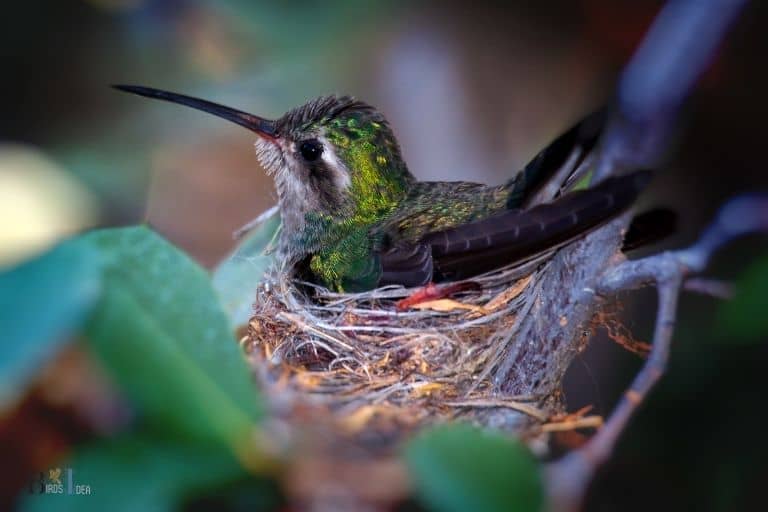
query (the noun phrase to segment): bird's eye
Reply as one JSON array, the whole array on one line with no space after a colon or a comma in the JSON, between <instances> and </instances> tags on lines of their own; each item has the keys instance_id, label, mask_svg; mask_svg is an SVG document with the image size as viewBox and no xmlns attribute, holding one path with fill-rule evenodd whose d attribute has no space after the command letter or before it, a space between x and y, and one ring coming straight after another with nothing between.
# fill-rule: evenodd
<instances>
[{"instance_id":1,"label":"bird's eye","mask_svg":"<svg viewBox=\"0 0 768 512\"><path fill-rule=\"evenodd\" d=\"M317 160L320 156L323 150L323 146L319 141L315 140L309 140L301 143L299 150L302 156L306 161L311 162Z\"/></svg>"}]
</instances>

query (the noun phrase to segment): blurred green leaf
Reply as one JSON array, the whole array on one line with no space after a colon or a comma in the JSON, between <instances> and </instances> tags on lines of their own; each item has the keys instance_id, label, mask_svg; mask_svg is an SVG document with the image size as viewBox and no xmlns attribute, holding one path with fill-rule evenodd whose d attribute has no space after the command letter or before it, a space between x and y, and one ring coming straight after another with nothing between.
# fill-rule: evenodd
<instances>
[{"instance_id":1,"label":"blurred green leaf","mask_svg":"<svg viewBox=\"0 0 768 512\"><path fill-rule=\"evenodd\" d=\"M145 512L178 510L182 502L196 499L202 495L218 495L221 488L226 493L233 482L243 481L260 492L260 498L249 502L250 510L273 510L278 503L275 492L263 482L250 477L230 454L219 449L159 442L137 436L98 442L80 449L74 457L58 466L62 469L63 494L43 494L23 492L20 496L20 509L26 512L49 511L72 511L95 512L108 511ZM90 495L77 495L75 485L89 486ZM68 494L68 468L72 470L72 495Z\"/></svg>"},{"instance_id":2,"label":"blurred green leaf","mask_svg":"<svg viewBox=\"0 0 768 512\"><path fill-rule=\"evenodd\" d=\"M235 446L247 438L260 414L258 398L246 364L206 272L180 251L146 227L131 227L96 231L83 237L80 242L99 249L102 255L104 270L102 298L85 330L91 344L119 385L139 408L150 423L177 438L182 437Z\"/></svg>"},{"instance_id":3,"label":"blurred green leaf","mask_svg":"<svg viewBox=\"0 0 768 512\"><path fill-rule=\"evenodd\" d=\"M107 211L119 212L120 217L141 218L149 178L147 170L152 168L149 156L150 151L144 148L132 147L125 142L130 139L130 132L123 126L111 126L107 134L103 129L93 127L93 132L88 134L89 144L58 145L52 148L51 152L56 161L75 176L100 198Z\"/></svg>"},{"instance_id":4,"label":"blurred green leaf","mask_svg":"<svg viewBox=\"0 0 768 512\"><path fill-rule=\"evenodd\" d=\"M252 315L254 302L257 288L265 272L274 260L274 256L263 254L275 234L280 224L279 212L274 210L247 234L240 242L234 251L225 258L215 269L212 277L213 285L219 295L232 323L236 325L245 325Z\"/></svg>"},{"instance_id":5,"label":"blurred green leaf","mask_svg":"<svg viewBox=\"0 0 768 512\"><path fill-rule=\"evenodd\" d=\"M571 191L583 190L589 188L594 173L593 170L589 170L574 183L570 188Z\"/></svg>"},{"instance_id":6,"label":"blurred green leaf","mask_svg":"<svg viewBox=\"0 0 768 512\"><path fill-rule=\"evenodd\" d=\"M768 308L768 257L764 257L747 267L738 280L736 287L736 293L732 300L723 303L718 316L718 330L722 337L730 341L763 341L768 333L768 316L765 312Z\"/></svg>"},{"instance_id":7,"label":"blurred green leaf","mask_svg":"<svg viewBox=\"0 0 768 512\"><path fill-rule=\"evenodd\" d=\"M482 431L466 425L452 425L441 427L418 437L407 445L406 458L410 473L414 479L417 494L431 509L441 511L463 511L472 510L495 511L537 511L542 508L543 496L538 465L527 449L518 442L503 436Z\"/></svg>"},{"instance_id":8,"label":"blurred green leaf","mask_svg":"<svg viewBox=\"0 0 768 512\"><path fill-rule=\"evenodd\" d=\"M81 324L97 299L100 291L100 262L98 253L90 248L67 241L41 256L0 275L0 326L3 342L0 346L0 409L4 408L22 392L33 376Z\"/></svg>"}]
</instances>

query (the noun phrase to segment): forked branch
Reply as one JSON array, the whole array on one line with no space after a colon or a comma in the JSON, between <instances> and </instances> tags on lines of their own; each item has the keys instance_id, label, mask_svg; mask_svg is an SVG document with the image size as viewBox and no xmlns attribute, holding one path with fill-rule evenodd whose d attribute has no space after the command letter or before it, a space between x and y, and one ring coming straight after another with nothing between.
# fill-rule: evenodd
<instances>
[{"instance_id":1,"label":"forked branch","mask_svg":"<svg viewBox=\"0 0 768 512\"><path fill-rule=\"evenodd\" d=\"M768 196L743 196L730 201L719 212L714 222L694 245L684 250L667 252L633 261L626 261L609 270L599 282L597 293L604 296L646 285L656 285L658 293L658 307L651 352L645 364L604 425L584 447L568 455L550 467L550 488L554 510L569 510L578 507L595 472L611 455L617 441L634 413L666 370L672 336L676 319L678 296L688 276L704 271L713 253L736 237L756 233L768 233Z\"/></svg>"},{"instance_id":2,"label":"forked branch","mask_svg":"<svg viewBox=\"0 0 768 512\"><path fill-rule=\"evenodd\" d=\"M618 91L615 110L602 141L593 182L628 169L655 166L663 155L680 107L707 66L728 29L746 2L742 0L672 0L661 11L639 49L623 73ZM732 200L721 209L713 223L693 246L683 250L667 252L634 261L624 261L608 269L598 280L595 292L600 297L647 285L656 285L658 292L658 308L652 348L646 363L603 426L585 446L551 465L548 472L550 505L553 510L573 510L578 508L596 471L611 455L618 439L634 413L666 369L676 317L678 297L682 288L718 296L730 295L729 287L719 282L688 278L704 271L713 253L734 238L750 233L768 231L768 196L746 196Z\"/></svg>"}]
</instances>

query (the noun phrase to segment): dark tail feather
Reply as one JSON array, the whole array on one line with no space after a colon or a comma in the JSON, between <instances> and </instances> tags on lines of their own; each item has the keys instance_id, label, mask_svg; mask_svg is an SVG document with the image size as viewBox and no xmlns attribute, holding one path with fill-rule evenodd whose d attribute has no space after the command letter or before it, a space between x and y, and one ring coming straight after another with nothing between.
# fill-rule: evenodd
<instances>
[{"instance_id":1,"label":"dark tail feather","mask_svg":"<svg viewBox=\"0 0 768 512\"><path fill-rule=\"evenodd\" d=\"M560 136L535 156L513 180L512 190L507 203L508 209L517 208L524 204L528 198L538 190L552 178L577 148L582 150L580 161L575 163L574 169L578 166L586 155L593 149L602 133L607 118L607 109L603 108L587 116Z\"/></svg>"},{"instance_id":2,"label":"dark tail feather","mask_svg":"<svg viewBox=\"0 0 768 512\"><path fill-rule=\"evenodd\" d=\"M632 220L623 241L622 251L627 252L659 241L671 235L677 231L677 226L678 216L676 212L670 209L664 208L657 208L636 215Z\"/></svg>"},{"instance_id":3,"label":"dark tail feather","mask_svg":"<svg viewBox=\"0 0 768 512\"><path fill-rule=\"evenodd\" d=\"M431 245L436 268L443 279L459 279L490 270L513 262L525 260L579 237L628 208L651 178L650 171L639 171L629 175L609 178L592 188L567 194L553 202L539 205L527 210L515 210L498 214L486 219L427 235L422 241Z\"/></svg>"}]
</instances>

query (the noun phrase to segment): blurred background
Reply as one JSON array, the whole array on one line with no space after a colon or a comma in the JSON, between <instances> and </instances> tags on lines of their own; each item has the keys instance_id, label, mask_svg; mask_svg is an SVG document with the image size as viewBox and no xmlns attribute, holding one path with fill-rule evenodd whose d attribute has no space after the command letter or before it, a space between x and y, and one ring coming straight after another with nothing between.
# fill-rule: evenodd
<instances>
[{"instance_id":1,"label":"blurred background","mask_svg":"<svg viewBox=\"0 0 768 512\"><path fill-rule=\"evenodd\" d=\"M504 182L543 146L581 116L609 101L619 74L662 3L658 1L573 0L528 2L389 2L385 1L259 2L248 0L50 0L6 3L0 22L0 50L3 73L0 91L0 269L6 268L69 235L91 227L146 222L209 268L233 248L233 232L276 202L272 184L257 164L249 131L198 112L123 94L107 87L114 83L148 85L196 96L271 118L322 93L352 94L382 109L394 128L412 172L421 179ZM603 470L590 491L587 510L644 510L648 508L712 510L745 509L768 481L768 447L763 435L768 347L763 343L727 343L713 334L719 307L714 299L685 295L669 373L628 431L613 462ZM669 206L680 212L680 232L652 250L684 246L694 240L722 202L734 194L768 188L764 157L768 101L767 39L768 4L751 2L688 103L668 160L640 206ZM597 413L607 414L642 360L600 335L569 371L566 390L570 410L592 403ZM717 257L709 274L725 278L738 277L748 264L768 255L768 240L758 238L740 241ZM621 308L637 339L648 339L655 302L653 291L621 297ZM5 472L19 463L2 463Z\"/></svg>"}]
</instances>

